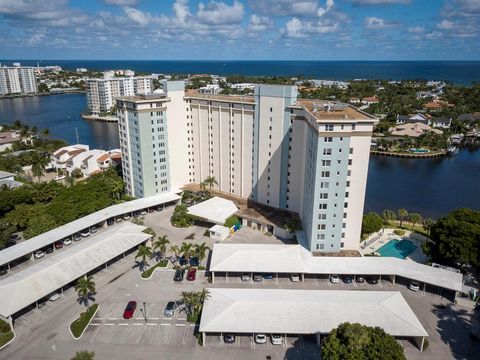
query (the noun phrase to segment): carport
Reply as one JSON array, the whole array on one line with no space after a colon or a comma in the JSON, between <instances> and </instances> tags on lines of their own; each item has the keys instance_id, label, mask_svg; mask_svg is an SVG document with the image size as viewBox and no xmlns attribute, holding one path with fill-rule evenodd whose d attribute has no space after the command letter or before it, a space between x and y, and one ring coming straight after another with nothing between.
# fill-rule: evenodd
<instances>
[{"instance_id":1,"label":"carport","mask_svg":"<svg viewBox=\"0 0 480 360\"><path fill-rule=\"evenodd\" d=\"M138 245L149 241L151 235L143 232L146 227L126 222L93 236L69 248L40 260L25 269L6 278L0 282L0 317L10 322L12 315L33 304L52 293L59 290L63 292L63 287L69 284L101 266L107 267L108 261L120 256Z\"/></svg>"},{"instance_id":2,"label":"carport","mask_svg":"<svg viewBox=\"0 0 480 360\"><path fill-rule=\"evenodd\" d=\"M220 225L224 225L225 221L231 216L235 214L239 210L236 206L233 201L229 200L219 197L214 197L212 198L197 204L188 208L188 213L199 220L214 224Z\"/></svg>"},{"instance_id":3,"label":"carport","mask_svg":"<svg viewBox=\"0 0 480 360\"><path fill-rule=\"evenodd\" d=\"M200 322L199 330L202 334L204 345L208 334L236 334L240 335L269 334L290 335L315 335L319 346L322 336L328 335L332 329L345 322L356 323L372 327L379 326L389 334L396 337L412 339L422 351L424 340L428 334L399 291L354 291L259 289L209 288L210 297L205 301Z\"/></svg>"}]
</instances>

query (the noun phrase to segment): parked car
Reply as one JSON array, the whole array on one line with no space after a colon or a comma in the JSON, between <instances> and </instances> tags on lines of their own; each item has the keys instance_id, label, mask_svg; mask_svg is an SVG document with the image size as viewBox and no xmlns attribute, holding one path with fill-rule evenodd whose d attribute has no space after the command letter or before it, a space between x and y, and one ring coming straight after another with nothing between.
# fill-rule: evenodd
<instances>
[{"instance_id":1,"label":"parked car","mask_svg":"<svg viewBox=\"0 0 480 360\"><path fill-rule=\"evenodd\" d=\"M48 297L48 300L52 302L57 301L59 298L60 300L60 295L56 292L51 293Z\"/></svg>"},{"instance_id":2,"label":"parked car","mask_svg":"<svg viewBox=\"0 0 480 360\"><path fill-rule=\"evenodd\" d=\"M140 215L144 216L145 214L146 216L147 212L146 210L142 210L141 212L140 210Z\"/></svg>"},{"instance_id":3,"label":"parked car","mask_svg":"<svg viewBox=\"0 0 480 360\"><path fill-rule=\"evenodd\" d=\"M114 224L115 222L115 220L113 219L107 219L107 226L110 226Z\"/></svg>"},{"instance_id":4,"label":"parked car","mask_svg":"<svg viewBox=\"0 0 480 360\"><path fill-rule=\"evenodd\" d=\"M114 220L117 222L121 222L123 220L122 217L118 217Z\"/></svg>"},{"instance_id":5,"label":"parked car","mask_svg":"<svg viewBox=\"0 0 480 360\"><path fill-rule=\"evenodd\" d=\"M250 274L248 273L242 273L241 276L241 280L244 281L250 281Z\"/></svg>"},{"instance_id":6,"label":"parked car","mask_svg":"<svg viewBox=\"0 0 480 360\"><path fill-rule=\"evenodd\" d=\"M89 229L85 229L87 230L83 230L81 233L82 238L83 237L87 237L90 236L90 232Z\"/></svg>"},{"instance_id":7,"label":"parked car","mask_svg":"<svg viewBox=\"0 0 480 360\"><path fill-rule=\"evenodd\" d=\"M256 282L261 282L263 278L262 274L253 274L253 281Z\"/></svg>"},{"instance_id":8,"label":"parked car","mask_svg":"<svg viewBox=\"0 0 480 360\"><path fill-rule=\"evenodd\" d=\"M63 241L63 245L66 246L70 245L72 244L72 240L67 238L68 239L64 239Z\"/></svg>"},{"instance_id":9,"label":"parked car","mask_svg":"<svg viewBox=\"0 0 480 360\"><path fill-rule=\"evenodd\" d=\"M90 230L90 234L91 232L92 234L97 232L97 227L95 226L91 226L89 230Z\"/></svg>"},{"instance_id":10,"label":"parked car","mask_svg":"<svg viewBox=\"0 0 480 360\"><path fill-rule=\"evenodd\" d=\"M54 243L55 249L59 249L63 248L63 244L64 245L62 241L58 241Z\"/></svg>"},{"instance_id":11,"label":"parked car","mask_svg":"<svg viewBox=\"0 0 480 360\"><path fill-rule=\"evenodd\" d=\"M45 248L44 252L47 254L50 254L54 252L54 250L53 246L48 246L50 247Z\"/></svg>"},{"instance_id":12,"label":"parked car","mask_svg":"<svg viewBox=\"0 0 480 360\"><path fill-rule=\"evenodd\" d=\"M344 275L346 276L342 276L342 281L346 284L352 284L353 282L353 278L349 275Z\"/></svg>"},{"instance_id":13,"label":"parked car","mask_svg":"<svg viewBox=\"0 0 480 360\"><path fill-rule=\"evenodd\" d=\"M123 316L124 319L130 319L133 317L137 307L137 302L135 301L129 301L124 311Z\"/></svg>"},{"instance_id":14,"label":"parked car","mask_svg":"<svg viewBox=\"0 0 480 360\"><path fill-rule=\"evenodd\" d=\"M360 276L356 276L355 278L355 282L358 283L364 283L365 281L364 277Z\"/></svg>"},{"instance_id":15,"label":"parked car","mask_svg":"<svg viewBox=\"0 0 480 360\"><path fill-rule=\"evenodd\" d=\"M124 216L123 214L123 219L126 220L130 220L130 215L129 214L125 214Z\"/></svg>"},{"instance_id":16,"label":"parked car","mask_svg":"<svg viewBox=\"0 0 480 360\"><path fill-rule=\"evenodd\" d=\"M270 280L274 278L274 274L270 273L265 274L263 275L264 279L268 279Z\"/></svg>"},{"instance_id":17,"label":"parked car","mask_svg":"<svg viewBox=\"0 0 480 360\"><path fill-rule=\"evenodd\" d=\"M300 278L299 274L295 273L290 275L290 280L293 282L299 282L300 280Z\"/></svg>"},{"instance_id":18,"label":"parked car","mask_svg":"<svg viewBox=\"0 0 480 360\"><path fill-rule=\"evenodd\" d=\"M377 285L379 282L379 278L376 276L370 276L366 278L367 283L371 284L372 285Z\"/></svg>"},{"instance_id":19,"label":"parked car","mask_svg":"<svg viewBox=\"0 0 480 360\"><path fill-rule=\"evenodd\" d=\"M82 236L78 233L74 234L73 237L74 241L78 241L81 240Z\"/></svg>"},{"instance_id":20,"label":"parked car","mask_svg":"<svg viewBox=\"0 0 480 360\"><path fill-rule=\"evenodd\" d=\"M60 181L66 178L66 176L64 175L58 175L54 177L54 181Z\"/></svg>"},{"instance_id":21,"label":"parked car","mask_svg":"<svg viewBox=\"0 0 480 360\"><path fill-rule=\"evenodd\" d=\"M40 251L36 251L34 254L34 258L37 259L43 258L45 255L45 253L43 251L39 250Z\"/></svg>"},{"instance_id":22,"label":"parked car","mask_svg":"<svg viewBox=\"0 0 480 360\"><path fill-rule=\"evenodd\" d=\"M6 266L1 266L0 269L0 276L2 276L8 273L8 267Z\"/></svg>"},{"instance_id":23,"label":"parked car","mask_svg":"<svg viewBox=\"0 0 480 360\"><path fill-rule=\"evenodd\" d=\"M280 335L276 334L272 334L271 337L271 341L273 345L282 345L283 343L283 337Z\"/></svg>"},{"instance_id":24,"label":"parked car","mask_svg":"<svg viewBox=\"0 0 480 360\"><path fill-rule=\"evenodd\" d=\"M255 343L259 344L263 344L267 342L267 338L265 334L256 334L254 339Z\"/></svg>"},{"instance_id":25,"label":"parked car","mask_svg":"<svg viewBox=\"0 0 480 360\"><path fill-rule=\"evenodd\" d=\"M185 270L183 269L178 269L175 271L174 280L175 282L179 282L183 281L184 275Z\"/></svg>"},{"instance_id":26,"label":"parked car","mask_svg":"<svg viewBox=\"0 0 480 360\"><path fill-rule=\"evenodd\" d=\"M420 290L420 286L418 282L416 281L411 281L409 285L409 289L413 291L415 291L415 292Z\"/></svg>"},{"instance_id":27,"label":"parked car","mask_svg":"<svg viewBox=\"0 0 480 360\"><path fill-rule=\"evenodd\" d=\"M177 304L173 301L169 301L171 302L168 302L165 308L164 312L164 316L167 317L173 317L175 313L176 305Z\"/></svg>"},{"instance_id":28,"label":"parked car","mask_svg":"<svg viewBox=\"0 0 480 360\"><path fill-rule=\"evenodd\" d=\"M193 266L198 267L200 264L198 257L194 257L190 258L189 262L191 266Z\"/></svg>"},{"instance_id":29,"label":"parked car","mask_svg":"<svg viewBox=\"0 0 480 360\"><path fill-rule=\"evenodd\" d=\"M196 279L196 275L197 269L195 268L190 268L187 273L187 277L186 275L187 281L194 281Z\"/></svg>"},{"instance_id":30,"label":"parked car","mask_svg":"<svg viewBox=\"0 0 480 360\"><path fill-rule=\"evenodd\" d=\"M225 334L223 337L224 343L229 344L235 343L236 339L235 335L231 334Z\"/></svg>"},{"instance_id":31,"label":"parked car","mask_svg":"<svg viewBox=\"0 0 480 360\"><path fill-rule=\"evenodd\" d=\"M183 266L187 265L188 263L188 262L185 256L183 256L178 259L180 265Z\"/></svg>"},{"instance_id":32,"label":"parked car","mask_svg":"<svg viewBox=\"0 0 480 360\"><path fill-rule=\"evenodd\" d=\"M340 279L338 275L334 274L330 275L330 281L331 283L335 283L335 284L340 282Z\"/></svg>"}]
</instances>

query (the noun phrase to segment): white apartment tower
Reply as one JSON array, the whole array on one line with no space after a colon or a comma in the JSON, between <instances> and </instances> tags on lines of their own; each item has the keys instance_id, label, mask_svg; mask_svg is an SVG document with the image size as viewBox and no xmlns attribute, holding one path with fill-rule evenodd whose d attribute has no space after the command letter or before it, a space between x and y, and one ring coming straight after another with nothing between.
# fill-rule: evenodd
<instances>
[{"instance_id":1,"label":"white apartment tower","mask_svg":"<svg viewBox=\"0 0 480 360\"><path fill-rule=\"evenodd\" d=\"M297 99L296 86L256 85L253 97L212 95L184 95L184 82L167 82L166 95L148 100L144 97L118 100L119 122L123 161L129 156L131 163L126 164L124 177L130 194L139 197L177 189L188 183L199 183L208 176L214 176L219 183L218 189L271 207L289 210L298 213L302 221L301 243L312 252L334 252L358 249L365 193L371 136L376 118L349 105L335 102ZM159 147L151 142L158 134L155 111L149 109L155 103L161 104L164 125L162 134L165 138L165 168L160 170L154 160ZM160 171L166 172L165 186L157 185ZM147 156L139 161L131 156ZM150 129L144 132L138 126ZM146 115L140 116L144 107Z\"/></svg>"},{"instance_id":2,"label":"white apartment tower","mask_svg":"<svg viewBox=\"0 0 480 360\"><path fill-rule=\"evenodd\" d=\"M35 94L37 91L36 81L33 67L18 66L8 67L4 66L0 68L0 96L4 95L15 94Z\"/></svg>"}]
</instances>

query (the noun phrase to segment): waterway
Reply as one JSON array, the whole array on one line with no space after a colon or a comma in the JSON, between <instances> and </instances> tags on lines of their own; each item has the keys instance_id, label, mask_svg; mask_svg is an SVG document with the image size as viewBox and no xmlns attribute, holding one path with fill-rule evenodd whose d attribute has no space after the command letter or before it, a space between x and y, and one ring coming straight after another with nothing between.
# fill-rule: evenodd
<instances>
[{"instance_id":1,"label":"waterway","mask_svg":"<svg viewBox=\"0 0 480 360\"><path fill-rule=\"evenodd\" d=\"M409 212L420 212L423 216L435 218L446 214L451 210L459 207L480 208L480 186L478 180L480 173L480 151L473 148L463 150L455 158L441 158L425 160L372 156L369 163L369 171L365 204L365 212L374 211L380 212L384 209L406 208ZM35 126L40 129L49 128L52 138L59 138L71 143L76 143L76 128L81 143L87 144L92 148L110 149L119 147L117 124L102 123L83 120L80 116L86 105L85 95L80 94L7 99L0 100L0 123L12 123L17 119L31 126Z\"/></svg>"}]
</instances>

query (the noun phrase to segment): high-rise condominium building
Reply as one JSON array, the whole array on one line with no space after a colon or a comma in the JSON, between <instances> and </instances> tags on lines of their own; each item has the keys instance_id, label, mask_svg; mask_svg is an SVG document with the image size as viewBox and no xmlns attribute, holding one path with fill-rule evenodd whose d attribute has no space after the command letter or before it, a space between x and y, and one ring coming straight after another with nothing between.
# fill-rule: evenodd
<instances>
[{"instance_id":1,"label":"high-rise condominium building","mask_svg":"<svg viewBox=\"0 0 480 360\"><path fill-rule=\"evenodd\" d=\"M4 95L15 94L35 94L37 91L36 81L33 67L17 66L10 67L4 66L0 68L0 96Z\"/></svg>"},{"instance_id":2,"label":"high-rise condominium building","mask_svg":"<svg viewBox=\"0 0 480 360\"><path fill-rule=\"evenodd\" d=\"M296 86L256 85L253 96L185 95L183 82L168 82L165 96L126 97L118 100L119 129L124 169L124 178L130 195L140 197L177 189L188 183L199 183L209 176L217 178L219 190L277 208L289 210L298 213L302 221L303 237L300 241L313 252L334 252L358 249L365 193L371 136L377 118L346 104L329 101L298 99Z\"/></svg>"},{"instance_id":3,"label":"high-rise condominium building","mask_svg":"<svg viewBox=\"0 0 480 360\"><path fill-rule=\"evenodd\" d=\"M115 98L123 96L132 96L140 94L147 94L152 92L153 88L153 79L150 77L113 77L107 76L100 79L86 79L87 99L87 106L90 112L94 114L98 114L108 112L112 109L115 104Z\"/></svg>"}]
</instances>

